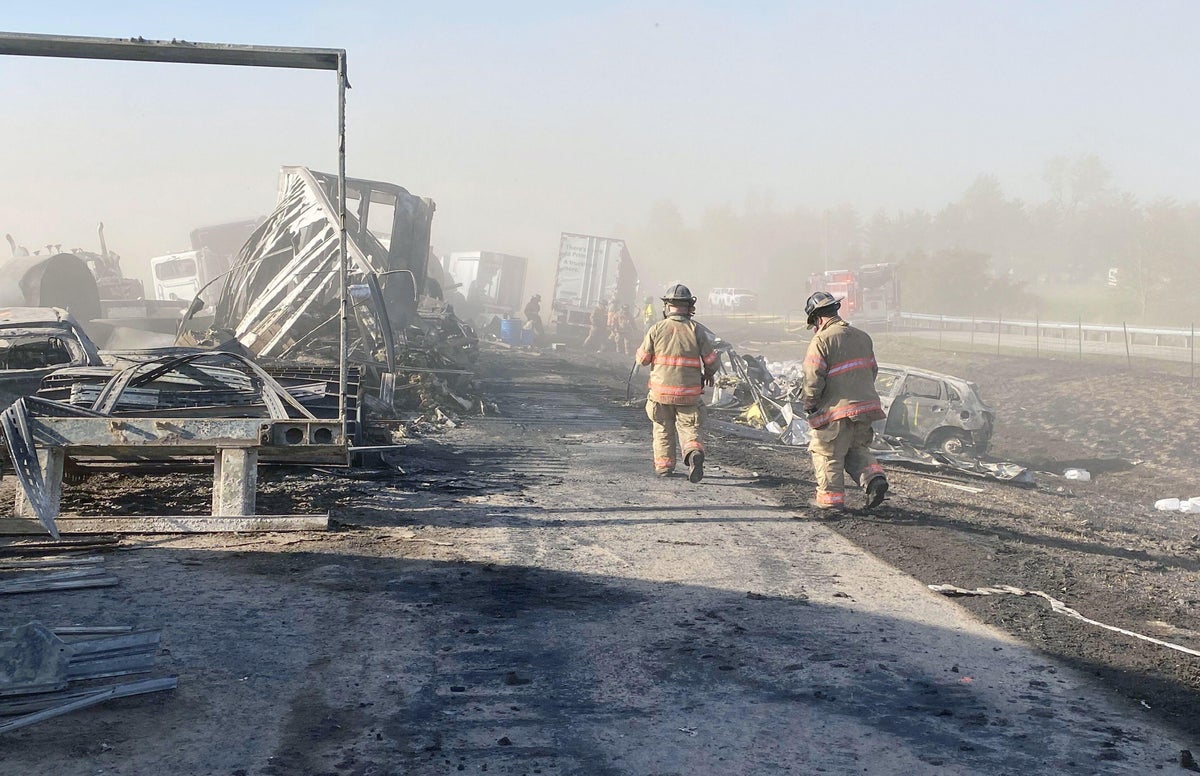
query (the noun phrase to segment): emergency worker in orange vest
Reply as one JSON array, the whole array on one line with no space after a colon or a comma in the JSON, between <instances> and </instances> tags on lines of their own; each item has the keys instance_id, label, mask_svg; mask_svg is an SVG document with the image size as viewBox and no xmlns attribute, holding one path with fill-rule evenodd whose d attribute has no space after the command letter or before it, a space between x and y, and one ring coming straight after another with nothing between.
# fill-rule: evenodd
<instances>
[{"instance_id":1,"label":"emergency worker in orange vest","mask_svg":"<svg viewBox=\"0 0 1200 776\"><path fill-rule=\"evenodd\" d=\"M708 329L693 320L696 299L685 285L675 284L668 288L662 299L664 305L663 318L647 331L635 355L638 364L651 367L646 412L653 424L653 455L656 474L661 477L672 476L676 467L677 442L682 450L690 482L697 483L702 480L705 448L700 436L706 411L702 401L704 387L712 385L717 366L716 338Z\"/></svg>"},{"instance_id":2,"label":"emergency worker in orange vest","mask_svg":"<svg viewBox=\"0 0 1200 776\"><path fill-rule=\"evenodd\" d=\"M820 291L810 295L805 308L808 326L814 330L803 365L804 376L802 398L811 430L809 446L817 485L814 506L820 509L841 510L845 505L844 476L847 472L854 482L865 485L867 510L876 507L883 501L889 486L883 470L868 448L873 438L872 421L886 418L874 382L878 371L871 336L851 326L839 316L840 302L827 292Z\"/></svg>"},{"instance_id":3,"label":"emergency worker in orange vest","mask_svg":"<svg viewBox=\"0 0 1200 776\"><path fill-rule=\"evenodd\" d=\"M607 319L606 323L609 334L608 339L612 343L614 351L620 354L624 352L621 349L619 329L620 324L619 307L615 299L608 307Z\"/></svg>"}]
</instances>

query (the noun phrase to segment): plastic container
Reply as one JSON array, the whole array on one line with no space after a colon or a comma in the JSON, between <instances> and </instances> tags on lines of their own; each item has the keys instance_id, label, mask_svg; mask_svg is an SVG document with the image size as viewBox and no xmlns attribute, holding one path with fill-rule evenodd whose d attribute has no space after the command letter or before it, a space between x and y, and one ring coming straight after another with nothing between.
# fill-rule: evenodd
<instances>
[{"instance_id":1,"label":"plastic container","mask_svg":"<svg viewBox=\"0 0 1200 776\"><path fill-rule=\"evenodd\" d=\"M513 345L519 344L521 333L521 323L517 318L511 317L506 317L501 319L500 332L500 339L504 342Z\"/></svg>"},{"instance_id":2,"label":"plastic container","mask_svg":"<svg viewBox=\"0 0 1200 776\"><path fill-rule=\"evenodd\" d=\"M1069 468L1064 471L1064 475L1065 479L1082 481L1086 482L1091 480L1090 472L1084 469L1073 468Z\"/></svg>"},{"instance_id":3,"label":"plastic container","mask_svg":"<svg viewBox=\"0 0 1200 776\"><path fill-rule=\"evenodd\" d=\"M1179 498L1167 498L1156 501L1154 505L1155 509L1162 511L1179 511L1181 502Z\"/></svg>"}]
</instances>

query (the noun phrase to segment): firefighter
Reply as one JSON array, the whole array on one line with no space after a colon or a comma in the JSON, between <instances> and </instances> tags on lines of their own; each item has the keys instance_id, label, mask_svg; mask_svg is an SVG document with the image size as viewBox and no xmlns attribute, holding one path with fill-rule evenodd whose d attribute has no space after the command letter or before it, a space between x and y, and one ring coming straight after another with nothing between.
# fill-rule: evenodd
<instances>
[{"instance_id":1,"label":"firefighter","mask_svg":"<svg viewBox=\"0 0 1200 776\"><path fill-rule=\"evenodd\" d=\"M691 483L698 483L702 480L705 448L700 437L705 413L702 401L704 387L712 385L718 357L715 347L715 336L706 328L693 320L696 299L685 285L675 284L668 288L663 297L663 319L649 329L635 355L638 364L651 367L646 412L653 424L653 452L655 473L661 477L673 476L676 464L677 436Z\"/></svg>"},{"instance_id":2,"label":"firefighter","mask_svg":"<svg viewBox=\"0 0 1200 776\"><path fill-rule=\"evenodd\" d=\"M541 296L538 294L534 294L525 307L523 312L527 322L526 327L532 329L539 341L545 337L545 332L540 313L541 305Z\"/></svg>"},{"instance_id":3,"label":"firefighter","mask_svg":"<svg viewBox=\"0 0 1200 776\"><path fill-rule=\"evenodd\" d=\"M803 365L804 374L802 399L811 429L809 445L817 487L813 506L823 510L840 510L845 507L844 474L848 473L854 482L865 485L867 510L879 506L888 491L888 482L881 467L868 448L873 436L872 421L886 418L873 382L878 371L871 336L851 326L839 316L840 302L827 292L819 291L810 296L805 305L808 327L814 330Z\"/></svg>"},{"instance_id":4,"label":"firefighter","mask_svg":"<svg viewBox=\"0 0 1200 776\"><path fill-rule=\"evenodd\" d=\"M623 355L631 355L633 351L633 342L637 340L637 331L635 322L629 305L621 305L618 317L618 329L617 340L618 352Z\"/></svg>"},{"instance_id":5,"label":"firefighter","mask_svg":"<svg viewBox=\"0 0 1200 776\"><path fill-rule=\"evenodd\" d=\"M607 325L608 317L607 306L604 301L599 301L591 314L589 331L584 343L584 348L596 352L603 352L608 335L608 329Z\"/></svg>"},{"instance_id":6,"label":"firefighter","mask_svg":"<svg viewBox=\"0 0 1200 776\"><path fill-rule=\"evenodd\" d=\"M614 352L619 354L623 353L621 340L619 307L615 299L610 304L608 308L607 318L608 338L612 344Z\"/></svg>"}]
</instances>

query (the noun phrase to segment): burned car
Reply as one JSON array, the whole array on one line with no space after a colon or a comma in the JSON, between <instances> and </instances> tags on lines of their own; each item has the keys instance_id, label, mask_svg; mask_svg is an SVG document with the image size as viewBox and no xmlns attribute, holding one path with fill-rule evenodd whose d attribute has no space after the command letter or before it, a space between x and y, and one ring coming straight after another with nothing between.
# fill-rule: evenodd
<instances>
[{"instance_id":1,"label":"burned car","mask_svg":"<svg viewBox=\"0 0 1200 776\"><path fill-rule=\"evenodd\" d=\"M102 362L96 347L72 316L64 308L8 307L0 309L0 407L6 407L19 397L31 395L37 391L43 379L52 372L67 366L100 366Z\"/></svg>"},{"instance_id":2,"label":"burned car","mask_svg":"<svg viewBox=\"0 0 1200 776\"><path fill-rule=\"evenodd\" d=\"M981 456L985 454L992 435L995 415L993 409L982 401L975 384L957 377L900 365L879 364L875 385L888 419L876 423L876 432L908 441L917 446L936 452L952 455L971 454Z\"/></svg>"},{"instance_id":3,"label":"burned car","mask_svg":"<svg viewBox=\"0 0 1200 776\"><path fill-rule=\"evenodd\" d=\"M957 377L902 365L879 364L875 385L887 418L873 424L877 433L928 451L954 456L985 455L993 432L994 410L982 401L975 384ZM715 409L737 409L743 412L743 422L771 429L789 430L787 437L797 443L807 443L807 426L793 421L804 416L799 408L803 382L801 361L768 363L763 357L738 354L724 343L720 350L720 370L710 405Z\"/></svg>"}]
</instances>

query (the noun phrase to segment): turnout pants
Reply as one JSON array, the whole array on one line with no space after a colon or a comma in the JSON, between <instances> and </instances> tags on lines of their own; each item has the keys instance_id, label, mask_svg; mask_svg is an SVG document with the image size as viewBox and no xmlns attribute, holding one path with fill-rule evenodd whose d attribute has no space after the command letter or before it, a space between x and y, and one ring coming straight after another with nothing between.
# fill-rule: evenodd
<instances>
[{"instance_id":1,"label":"turnout pants","mask_svg":"<svg viewBox=\"0 0 1200 776\"><path fill-rule=\"evenodd\" d=\"M607 327L601 327L591 326L583 345L584 349L602 351L606 349L606 343L608 339L608 331Z\"/></svg>"},{"instance_id":2,"label":"turnout pants","mask_svg":"<svg viewBox=\"0 0 1200 776\"><path fill-rule=\"evenodd\" d=\"M646 412L653 424L653 454L655 471L660 474L672 472L677 464L677 449L681 448L686 462L687 455L694 451L705 451L704 446L700 438L702 424L707 411L703 404L688 405L666 404L656 402L652 399L647 399Z\"/></svg>"},{"instance_id":3,"label":"turnout pants","mask_svg":"<svg viewBox=\"0 0 1200 776\"><path fill-rule=\"evenodd\" d=\"M868 446L874 437L871 422L864 420L842 419L831 422L823 428L811 430L809 448L811 454L816 482L816 505L824 508L841 507L844 503L845 474L848 473L853 481L864 486L877 476L884 476L883 470L869 450Z\"/></svg>"}]
</instances>

